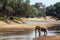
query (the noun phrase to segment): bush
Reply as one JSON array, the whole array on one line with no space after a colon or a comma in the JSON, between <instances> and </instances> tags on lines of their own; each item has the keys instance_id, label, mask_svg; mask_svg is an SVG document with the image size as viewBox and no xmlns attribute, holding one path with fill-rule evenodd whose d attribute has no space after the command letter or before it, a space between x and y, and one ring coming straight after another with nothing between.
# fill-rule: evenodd
<instances>
[{"instance_id":1,"label":"bush","mask_svg":"<svg viewBox=\"0 0 60 40\"><path fill-rule=\"evenodd\" d=\"M4 17L0 17L0 21L1 20L3 21L7 19Z\"/></svg>"},{"instance_id":2,"label":"bush","mask_svg":"<svg viewBox=\"0 0 60 40\"><path fill-rule=\"evenodd\" d=\"M19 21L23 21L24 20L18 17L13 17L14 19Z\"/></svg>"}]
</instances>

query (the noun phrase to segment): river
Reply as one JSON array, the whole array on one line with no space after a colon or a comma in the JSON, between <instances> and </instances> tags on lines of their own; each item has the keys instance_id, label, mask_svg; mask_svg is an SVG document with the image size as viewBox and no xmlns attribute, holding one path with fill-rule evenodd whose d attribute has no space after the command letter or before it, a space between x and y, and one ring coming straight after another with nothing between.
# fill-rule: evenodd
<instances>
[{"instance_id":1,"label":"river","mask_svg":"<svg viewBox=\"0 0 60 40\"><path fill-rule=\"evenodd\" d=\"M30 30L24 31L25 30L21 31L19 29L18 31L14 31L6 32L0 32L0 40L32 40L35 36L35 31L34 30ZM48 30L48 32L47 36L51 36L60 35L60 29L59 31L55 30L57 31L53 30ZM28 24L43 24L50 23L48 24L52 23L53 25L54 21L53 23L51 22L45 22L33 21L26 21L23 23ZM45 35L43 34L45 33L41 32L42 35ZM59 22L58 24L60 24ZM36 33L38 34L38 32ZM37 36L38 36L39 35L37 35Z\"/></svg>"},{"instance_id":2,"label":"river","mask_svg":"<svg viewBox=\"0 0 60 40\"><path fill-rule=\"evenodd\" d=\"M27 24L60 24L60 22L56 22L48 21L41 21L37 20L39 21L35 20L25 20L24 23Z\"/></svg>"},{"instance_id":3,"label":"river","mask_svg":"<svg viewBox=\"0 0 60 40\"><path fill-rule=\"evenodd\" d=\"M28 31L19 31L11 32L13 31L9 32L0 32L0 40L32 40L35 36L35 31L34 30L30 30ZM58 34L60 34L60 33L55 33L57 31L51 30L53 31L48 30L48 32L47 36L54 36ZM45 35L43 34L45 33L41 32L42 35ZM60 30L58 31L60 32ZM38 32L36 33L38 34ZM38 36L39 35L37 35L37 36Z\"/></svg>"}]
</instances>

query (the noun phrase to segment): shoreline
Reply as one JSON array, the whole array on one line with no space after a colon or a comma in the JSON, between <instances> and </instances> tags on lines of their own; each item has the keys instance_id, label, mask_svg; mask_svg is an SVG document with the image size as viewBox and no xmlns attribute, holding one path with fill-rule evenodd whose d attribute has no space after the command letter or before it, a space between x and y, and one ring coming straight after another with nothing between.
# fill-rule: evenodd
<instances>
[{"instance_id":1,"label":"shoreline","mask_svg":"<svg viewBox=\"0 0 60 40\"><path fill-rule=\"evenodd\" d=\"M42 36L34 38L32 39L35 40L60 40L60 35L55 35L57 36Z\"/></svg>"},{"instance_id":2,"label":"shoreline","mask_svg":"<svg viewBox=\"0 0 60 40\"><path fill-rule=\"evenodd\" d=\"M3 31L15 30L30 30L35 28L35 26L38 26L36 25L47 28L52 26L56 26L56 24L13 24L15 25L11 24L7 24L9 25L1 25L0 27L0 31L4 30Z\"/></svg>"},{"instance_id":3,"label":"shoreline","mask_svg":"<svg viewBox=\"0 0 60 40\"><path fill-rule=\"evenodd\" d=\"M40 21L44 21L53 22L60 22L60 20L55 20L57 19L52 18L49 16L47 16L45 20L43 17L39 18L36 17L32 18L20 18L24 20L22 21L29 20L33 20L31 21L35 20L36 22L36 20Z\"/></svg>"},{"instance_id":4,"label":"shoreline","mask_svg":"<svg viewBox=\"0 0 60 40\"><path fill-rule=\"evenodd\" d=\"M36 25L37 26L38 25L39 26L48 28L48 27L52 26L56 26L56 24L22 24L24 23L19 24L11 21L8 21L12 24L8 24L3 21L0 21L0 31L3 30L18 30L22 29L20 30L25 29L34 29ZM22 21L29 20L34 20L45 21L52 21L53 20L53 22L56 22L55 19L49 19L51 18L49 17L48 16L46 20L43 19L45 18L20 18L24 20ZM60 22L60 21L59 20L59 22Z\"/></svg>"}]
</instances>

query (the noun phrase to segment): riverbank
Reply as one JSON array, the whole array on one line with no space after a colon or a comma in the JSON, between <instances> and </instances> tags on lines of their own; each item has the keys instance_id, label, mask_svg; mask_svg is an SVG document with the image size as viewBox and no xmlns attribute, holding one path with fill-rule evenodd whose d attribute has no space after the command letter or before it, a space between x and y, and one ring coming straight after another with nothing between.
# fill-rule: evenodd
<instances>
[{"instance_id":1,"label":"riverbank","mask_svg":"<svg viewBox=\"0 0 60 40\"><path fill-rule=\"evenodd\" d=\"M29 20L34 20L43 21L54 22L60 22L60 20L55 20L57 19L52 18L49 16L47 16L45 20L43 17L39 18L36 17L32 18L20 18L24 20L22 21Z\"/></svg>"},{"instance_id":2,"label":"riverbank","mask_svg":"<svg viewBox=\"0 0 60 40\"><path fill-rule=\"evenodd\" d=\"M49 16L47 16L45 20L43 17L39 18L36 17L32 18L20 18L20 21L16 20L13 21L11 20L6 21L9 23L3 22L5 21L0 21L0 25L11 24L23 24L25 20L26 22L27 20L31 21L35 21L46 22L60 22L60 20L55 20L57 19L52 18Z\"/></svg>"},{"instance_id":3,"label":"riverbank","mask_svg":"<svg viewBox=\"0 0 60 40\"><path fill-rule=\"evenodd\" d=\"M20 30L24 29L25 30L30 29L34 29L36 25L37 27L37 25L43 27L47 27L47 28L52 26L56 26L56 24L22 24L24 23L19 24L12 21L8 21L10 22L10 24L3 22L5 21L0 21L0 32L1 30L5 31L6 30L7 31L14 30L18 30L22 29ZM50 21L51 21L53 20L51 19L50 18L50 17L49 17L48 16L46 20L43 18L20 18L24 20L22 21L29 20L34 20L45 21L49 21L48 19L49 19L50 19ZM57 22L59 21L54 21L52 22ZM53 21L54 19L55 20L54 18Z\"/></svg>"},{"instance_id":4,"label":"riverbank","mask_svg":"<svg viewBox=\"0 0 60 40\"><path fill-rule=\"evenodd\" d=\"M56 24L7 24L3 25L0 25L0 31L7 31L18 30L30 30L35 28L35 26L38 26L36 25L43 27L47 27L47 28L52 26L56 26Z\"/></svg>"},{"instance_id":5,"label":"riverbank","mask_svg":"<svg viewBox=\"0 0 60 40\"><path fill-rule=\"evenodd\" d=\"M56 35L58 36L43 36L34 38L33 40L60 40L60 36Z\"/></svg>"}]
</instances>

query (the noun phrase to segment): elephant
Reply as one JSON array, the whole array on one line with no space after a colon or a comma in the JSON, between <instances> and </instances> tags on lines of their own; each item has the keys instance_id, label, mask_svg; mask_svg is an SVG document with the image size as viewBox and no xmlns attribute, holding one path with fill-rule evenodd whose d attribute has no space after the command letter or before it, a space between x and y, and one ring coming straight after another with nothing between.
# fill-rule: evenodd
<instances>
[{"instance_id":1,"label":"elephant","mask_svg":"<svg viewBox=\"0 0 60 40\"><path fill-rule=\"evenodd\" d=\"M48 35L47 34L47 28L39 26L36 26L35 29L35 38L37 34L37 30L39 34L38 36L42 35L41 34L41 30L42 31L44 32L44 36Z\"/></svg>"}]
</instances>

